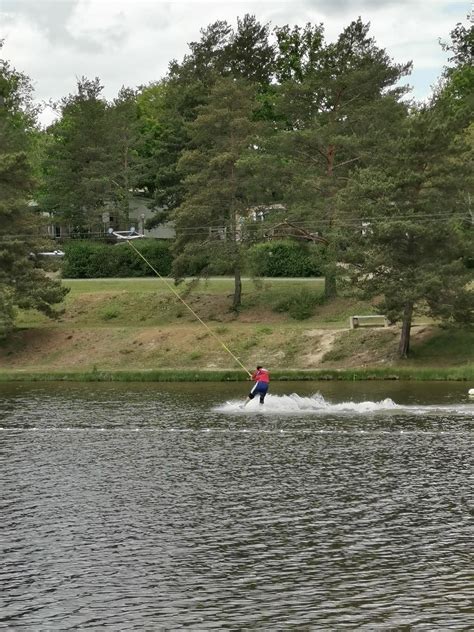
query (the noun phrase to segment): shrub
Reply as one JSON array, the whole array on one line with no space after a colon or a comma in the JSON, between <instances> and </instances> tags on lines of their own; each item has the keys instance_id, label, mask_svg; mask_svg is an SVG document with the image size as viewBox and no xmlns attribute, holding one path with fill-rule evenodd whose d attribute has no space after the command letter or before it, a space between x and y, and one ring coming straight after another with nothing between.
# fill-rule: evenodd
<instances>
[{"instance_id":1,"label":"shrub","mask_svg":"<svg viewBox=\"0 0 474 632\"><path fill-rule=\"evenodd\" d=\"M105 321L114 319L119 317L120 313L118 309L114 307L108 307L102 312L101 317Z\"/></svg>"},{"instance_id":2,"label":"shrub","mask_svg":"<svg viewBox=\"0 0 474 632\"><path fill-rule=\"evenodd\" d=\"M153 276L154 272L140 256L126 243L120 243L115 245L88 241L74 241L66 245L62 274L64 278L134 277ZM169 242L155 239L134 240L133 245L150 263L162 276L169 276L171 271L172 257Z\"/></svg>"},{"instance_id":3,"label":"shrub","mask_svg":"<svg viewBox=\"0 0 474 632\"><path fill-rule=\"evenodd\" d=\"M322 276L319 261L321 254L317 246L304 244L289 240L282 240L257 244L248 249L246 260L249 273L255 276L280 277L303 277Z\"/></svg>"},{"instance_id":4,"label":"shrub","mask_svg":"<svg viewBox=\"0 0 474 632\"><path fill-rule=\"evenodd\" d=\"M202 243L196 242L192 242L185 245L179 252L175 252L176 256L173 263L173 274L175 278L194 277L214 275L218 276L225 275L232 275L234 272L234 256L232 244L223 241L211 242L204 247Z\"/></svg>"},{"instance_id":5,"label":"shrub","mask_svg":"<svg viewBox=\"0 0 474 632\"><path fill-rule=\"evenodd\" d=\"M273 333L273 332L272 328L265 326L258 326L256 327L256 331L258 334L265 335L269 335Z\"/></svg>"},{"instance_id":6,"label":"shrub","mask_svg":"<svg viewBox=\"0 0 474 632\"><path fill-rule=\"evenodd\" d=\"M16 312L13 303L11 289L0 283L0 339L4 338L8 333L12 330Z\"/></svg>"},{"instance_id":7,"label":"shrub","mask_svg":"<svg viewBox=\"0 0 474 632\"><path fill-rule=\"evenodd\" d=\"M324 295L318 294L303 287L298 294L290 294L278 300L273 306L273 310L277 312L287 312L290 316L296 320L303 320L311 317L314 313L315 306L324 302Z\"/></svg>"}]
</instances>

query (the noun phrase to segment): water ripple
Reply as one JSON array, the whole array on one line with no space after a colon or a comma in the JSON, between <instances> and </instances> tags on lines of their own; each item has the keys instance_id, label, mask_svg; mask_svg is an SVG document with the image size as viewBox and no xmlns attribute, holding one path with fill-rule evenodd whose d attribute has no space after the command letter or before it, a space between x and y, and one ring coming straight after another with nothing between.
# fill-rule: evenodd
<instances>
[{"instance_id":1,"label":"water ripple","mask_svg":"<svg viewBox=\"0 0 474 632\"><path fill-rule=\"evenodd\" d=\"M141 391L120 387L63 393L34 388L5 394L0 403L2 487L0 498L0 629L53 630L297 629L302 630L473 630L472 528L474 515L472 419L453 410L412 415L409 411L346 414L262 416L241 417L213 410L196 389L188 399L178 389Z\"/></svg>"}]
</instances>

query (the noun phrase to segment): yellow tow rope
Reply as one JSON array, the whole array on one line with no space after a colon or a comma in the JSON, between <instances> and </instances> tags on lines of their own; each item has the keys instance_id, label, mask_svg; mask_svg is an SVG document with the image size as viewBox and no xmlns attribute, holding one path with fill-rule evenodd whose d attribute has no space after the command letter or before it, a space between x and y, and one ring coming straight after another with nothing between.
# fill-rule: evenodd
<instances>
[{"instance_id":1,"label":"yellow tow rope","mask_svg":"<svg viewBox=\"0 0 474 632\"><path fill-rule=\"evenodd\" d=\"M199 316L185 301L173 287L154 267L138 249L133 245L131 241L127 239L127 242L131 247L145 262L165 284L168 288L185 306L193 315L207 330L232 357L244 370L251 378L251 373L243 364L240 360L227 346L217 335Z\"/></svg>"}]
</instances>

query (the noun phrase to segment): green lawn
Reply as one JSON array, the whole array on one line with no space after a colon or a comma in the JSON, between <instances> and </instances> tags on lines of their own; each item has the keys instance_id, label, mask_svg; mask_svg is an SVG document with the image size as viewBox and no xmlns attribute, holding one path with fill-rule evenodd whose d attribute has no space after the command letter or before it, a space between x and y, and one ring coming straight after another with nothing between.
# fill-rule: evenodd
<instances>
[{"instance_id":1,"label":"green lawn","mask_svg":"<svg viewBox=\"0 0 474 632\"><path fill-rule=\"evenodd\" d=\"M435 323L424 321L422 327L413 327L412 354L408 361L398 361L397 348L400 332L398 327L348 330L349 315L374 313L374 306L352 298L338 297L329 301L323 301L324 279L263 279L257 283L244 278L242 307L238 313L232 311L233 278L221 277L198 282L191 291L182 283L177 289L196 313L227 346L250 367L264 359L275 369L295 368L303 370L321 368L363 371L369 366L379 371L409 367L421 371L430 368L451 370L465 368L471 372L474 355L474 331L439 329ZM65 280L64 284L70 288L59 319L53 322L34 310L20 311L17 321L18 331L0 344L0 366L28 370L89 370L95 366L105 370L181 369L186 368L221 370L234 367L235 363L170 290L164 281L155 278Z\"/></svg>"},{"instance_id":2,"label":"green lawn","mask_svg":"<svg viewBox=\"0 0 474 632\"><path fill-rule=\"evenodd\" d=\"M173 279L164 280L154 277L138 278L76 279L64 279L63 284L71 290L69 296L86 293L107 292L125 292L142 293L146 292L163 293L170 292L168 284L178 291L183 291L188 281L176 286ZM262 285L266 292L280 291L282 287L291 286L301 288L305 287L314 289L322 293L324 286L324 279L320 278L294 279L281 278L261 279L255 283L252 279L244 278L242 282L243 293L254 292ZM195 287L196 291L208 294L218 294L228 292L233 292L234 282L233 277L213 277L207 280L199 280Z\"/></svg>"},{"instance_id":3,"label":"green lawn","mask_svg":"<svg viewBox=\"0 0 474 632\"><path fill-rule=\"evenodd\" d=\"M200 280L189 289L188 281L175 287L172 279L163 280L156 278L66 279L62 282L70 291L60 309L64 311L61 321L80 326L92 326L115 325L125 327L166 325L195 322L195 318L175 296L172 288L206 321L215 322L235 320L235 314L230 314L234 284L233 277L214 277L207 280ZM327 302L323 302L324 278L295 279L278 278L254 280L244 277L242 284L242 306L237 321L261 323L278 322L292 329L311 328L347 328L350 316L354 314L374 314L374 306L356 299L340 297ZM51 326L52 321L33 310L19 312L16 324L21 327ZM303 310L297 308L303 303ZM309 301L310 307L304 308Z\"/></svg>"}]
</instances>

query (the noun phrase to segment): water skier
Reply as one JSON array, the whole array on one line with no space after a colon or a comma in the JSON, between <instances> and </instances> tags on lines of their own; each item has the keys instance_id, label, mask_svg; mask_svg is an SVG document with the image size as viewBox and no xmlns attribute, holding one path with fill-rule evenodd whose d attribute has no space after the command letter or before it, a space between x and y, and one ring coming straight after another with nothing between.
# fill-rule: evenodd
<instances>
[{"instance_id":1,"label":"water skier","mask_svg":"<svg viewBox=\"0 0 474 632\"><path fill-rule=\"evenodd\" d=\"M258 365L255 372L252 374L251 379L256 383L253 387L248 396L251 401L258 393L261 406L264 404L264 400L267 393L269 387L270 377L268 370L259 365Z\"/></svg>"}]
</instances>

